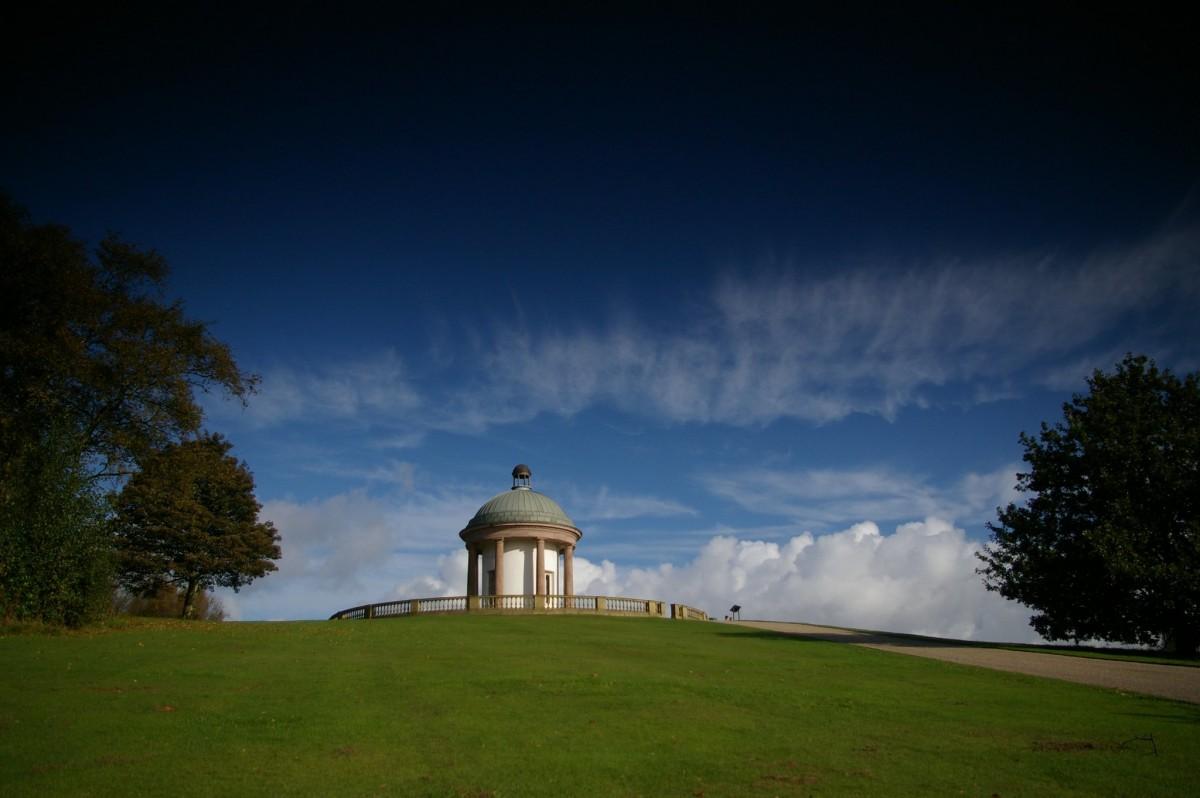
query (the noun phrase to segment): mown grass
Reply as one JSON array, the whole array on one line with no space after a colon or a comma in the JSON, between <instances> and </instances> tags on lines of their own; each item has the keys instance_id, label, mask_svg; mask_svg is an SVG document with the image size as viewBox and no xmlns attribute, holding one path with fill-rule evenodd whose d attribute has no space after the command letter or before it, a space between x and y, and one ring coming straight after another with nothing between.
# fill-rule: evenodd
<instances>
[{"instance_id":1,"label":"mown grass","mask_svg":"<svg viewBox=\"0 0 1200 798\"><path fill-rule=\"evenodd\" d=\"M157 620L99 633L0 637L0 793L4 795L587 795L1019 795L1192 794L1200 751L1200 707L831 643L778 636L725 624L613 618L443 616L359 622L185 624ZM1158 754L1135 737L1153 735Z\"/></svg>"}]
</instances>

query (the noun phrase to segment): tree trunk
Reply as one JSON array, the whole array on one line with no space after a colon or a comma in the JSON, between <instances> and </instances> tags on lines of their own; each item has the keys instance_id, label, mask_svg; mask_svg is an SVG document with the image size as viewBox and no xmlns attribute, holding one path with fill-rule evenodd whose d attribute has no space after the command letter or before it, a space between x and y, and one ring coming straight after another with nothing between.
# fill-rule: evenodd
<instances>
[{"instance_id":1,"label":"tree trunk","mask_svg":"<svg viewBox=\"0 0 1200 798\"><path fill-rule=\"evenodd\" d=\"M189 619L192 614L194 606L194 602L198 586L197 580L191 578L187 584L180 618Z\"/></svg>"}]
</instances>

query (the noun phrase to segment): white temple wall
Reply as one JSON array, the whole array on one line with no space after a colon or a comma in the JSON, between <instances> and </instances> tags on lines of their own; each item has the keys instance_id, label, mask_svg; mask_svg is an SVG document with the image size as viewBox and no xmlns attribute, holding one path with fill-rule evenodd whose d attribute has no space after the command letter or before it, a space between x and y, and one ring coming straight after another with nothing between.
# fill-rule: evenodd
<instances>
[{"instance_id":1,"label":"white temple wall","mask_svg":"<svg viewBox=\"0 0 1200 798\"><path fill-rule=\"evenodd\" d=\"M534 582L536 578L536 541L529 539L517 539L509 538L504 541L504 563L503 584L505 594L536 594ZM547 541L544 550L544 571L551 575L551 593L562 593L562 583L559 565L560 550ZM484 548L481 560L480 577L480 594L487 594L488 590L487 574L495 567L495 545L489 545Z\"/></svg>"}]
</instances>

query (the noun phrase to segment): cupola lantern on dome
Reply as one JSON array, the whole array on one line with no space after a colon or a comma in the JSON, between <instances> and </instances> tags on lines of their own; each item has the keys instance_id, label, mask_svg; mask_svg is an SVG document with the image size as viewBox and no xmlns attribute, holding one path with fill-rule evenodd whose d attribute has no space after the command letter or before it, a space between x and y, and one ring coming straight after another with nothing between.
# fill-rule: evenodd
<instances>
[{"instance_id":1,"label":"cupola lantern on dome","mask_svg":"<svg viewBox=\"0 0 1200 798\"><path fill-rule=\"evenodd\" d=\"M526 464L519 464L514 467L512 472L513 482L512 489L531 489L531 470Z\"/></svg>"},{"instance_id":2,"label":"cupola lantern on dome","mask_svg":"<svg viewBox=\"0 0 1200 798\"><path fill-rule=\"evenodd\" d=\"M531 484L531 470L528 465L518 464L512 470L513 488L496 495L483 504L459 534L468 549L468 600L476 596L531 595L544 606L548 596L555 596L556 602L573 595L573 561L574 549L582 534L571 519L554 500L534 490Z\"/></svg>"}]
</instances>

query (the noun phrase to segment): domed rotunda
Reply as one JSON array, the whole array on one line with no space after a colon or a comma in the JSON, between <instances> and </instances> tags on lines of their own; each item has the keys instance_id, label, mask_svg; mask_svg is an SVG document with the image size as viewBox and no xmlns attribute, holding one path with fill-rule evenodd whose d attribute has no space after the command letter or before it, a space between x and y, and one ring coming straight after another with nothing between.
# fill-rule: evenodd
<instances>
[{"instance_id":1,"label":"domed rotunda","mask_svg":"<svg viewBox=\"0 0 1200 798\"><path fill-rule=\"evenodd\" d=\"M535 595L543 599L547 596L573 596L573 553L582 533L554 500L532 489L530 468L520 463L512 471L513 484L510 490L498 494L483 504L459 534L466 545L468 556L467 596Z\"/></svg>"}]
</instances>

